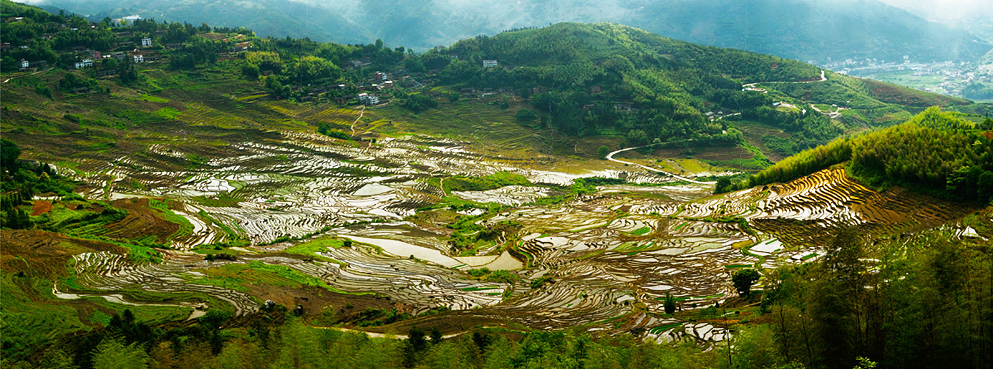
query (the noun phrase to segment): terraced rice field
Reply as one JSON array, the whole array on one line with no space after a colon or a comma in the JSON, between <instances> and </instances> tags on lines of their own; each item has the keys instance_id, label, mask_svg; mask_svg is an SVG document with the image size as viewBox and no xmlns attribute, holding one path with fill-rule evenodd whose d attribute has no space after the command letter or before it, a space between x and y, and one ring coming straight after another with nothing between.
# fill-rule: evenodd
<instances>
[{"instance_id":1,"label":"terraced rice field","mask_svg":"<svg viewBox=\"0 0 993 369\"><path fill-rule=\"evenodd\" d=\"M691 339L721 341L730 333L707 323L687 324L664 315L663 300L668 293L677 298L679 310L707 307L737 297L729 278L735 268L776 266L807 261L822 253L830 229L854 225L881 234L899 234L936 226L961 216L969 210L895 190L880 194L847 179L842 170L828 170L788 183L711 196L712 184L641 186L636 183L664 184L667 179L653 173L612 170L564 173L549 167L537 169L473 152L469 143L423 136L381 138L377 143L344 141L298 131L258 131L246 128L244 137L193 135L191 143L164 141L110 161L79 158L67 172L86 184L85 196L160 209L156 216L181 220L157 227L136 210L105 232L135 232L158 227L155 235L172 246L159 264L135 264L126 257L106 252L75 255L71 266L78 277L78 288L72 291L56 282L52 290L67 298L86 293L113 297L132 289L162 292L184 291L208 294L232 306L237 314L252 314L261 304L258 292L239 284L226 285L208 277L209 271L229 265L279 265L295 280L305 278L319 288L338 294L386 298L398 309L416 315L444 306L449 317L488 324L516 323L536 328L587 327L592 331L615 331L645 328L645 337L656 340ZM483 176L499 172L519 173L535 185L446 193L440 187L446 177ZM471 216L471 237L489 237L476 256L460 257L451 240L456 231L449 222ZM576 177L625 177L630 184L599 187L595 193L542 202L563 193ZM249 241L234 260L207 261L191 249L236 239ZM346 122L355 113L351 110L309 111L271 104L266 107L292 117ZM309 248L305 255L285 251L316 239L350 240L351 246ZM471 276L468 270L509 271L499 281ZM411 220L428 208L449 221ZM220 119L192 108L182 113L196 119Z\"/></svg>"}]
</instances>

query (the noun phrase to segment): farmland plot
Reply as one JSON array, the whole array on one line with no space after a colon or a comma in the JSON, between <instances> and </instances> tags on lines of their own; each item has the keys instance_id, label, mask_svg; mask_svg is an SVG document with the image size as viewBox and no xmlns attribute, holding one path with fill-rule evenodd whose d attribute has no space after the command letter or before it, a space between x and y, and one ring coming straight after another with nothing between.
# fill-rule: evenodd
<instances>
[{"instance_id":1,"label":"farmland plot","mask_svg":"<svg viewBox=\"0 0 993 369\"><path fill-rule=\"evenodd\" d=\"M669 179L652 173L610 170L557 172L553 166L536 169L472 152L468 143L419 135L383 138L374 143L345 141L305 132L245 130L242 136L225 136L220 144L156 143L139 152L112 160L76 159L73 175L87 185L86 197L112 199L165 199L171 204L161 212L182 219L183 226L169 234L171 248L159 264L136 263L111 253L76 254L73 264L80 290L65 293L65 286L53 286L60 294L87 293L110 296L130 290L202 292L232 306L237 315L251 314L261 306L258 283L236 278L247 269L260 269L274 288L293 281L348 298L375 296L416 319L429 319L437 311L481 324L520 324L536 328L588 327L591 331L615 331L645 328L645 337L660 341L679 339L721 341L731 333L706 323L687 324L664 314L665 296L675 297L679 311L718 305L738 297L729 278L736 268L768 268L811 260L823 252L825 231L841 226L861 226L889 233L909 232L939 224L964 213L954 206L933 205L898 190L879 194L846 178L842 170L827 170L790 182L713 196L711 183L666 184ZM530 183L482 189L446 191L447 178L479 178L497 173L520 175ZM236 260L206 261L192 250L243 240ZM595 192L567 195L574 179L584 177L626 178L627 184L599 186ZM322 240L334 240L333 246L311 246Z\"/></svg>"}]
</instances>

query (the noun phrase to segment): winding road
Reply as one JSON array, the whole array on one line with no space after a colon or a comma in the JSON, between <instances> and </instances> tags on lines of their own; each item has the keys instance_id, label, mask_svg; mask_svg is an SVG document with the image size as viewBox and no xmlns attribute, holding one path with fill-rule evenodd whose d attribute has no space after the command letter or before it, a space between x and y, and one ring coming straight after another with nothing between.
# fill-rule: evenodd
<instances>
[{"instance_id":1,"label":"winding road","mask_svg":"<svg viewBox=\"0 0 993 369\"><path fill-rule=\"evenodd\" d=\"M622 152L634 150L646 147L653 146L654 144L650 145L647 145L622 149L611 152L606 156L606 159L615 162L630 165L634 165L653 172L664 173L674 178L697 184L716 184L716 182L710 182L698 181L671 173L658 169L635 163L612 158L614 155ZM820 75L820 80L800 82L792 82L795 83L803 83L822 82L827 81L825 70L822 69ZM743 85L746 86L754 86L756 83ZM736 113L727 116L738 115L741 113Z\"/></svg>"},{"instance_id":2,"label":"winding road","mask_svg":"<svg viewBox=\"0 0 993 369\"><path fill-rule=\"evenodd\" d=\"M622 149L611 152L606 156L606 159L615 162L624 164L633 165L640 167L647 170L659 173L664 173L672 177L677 179L682 180L693 183L702 184L716 184L716 182L708 182L698 181L667 172L658 169L635 163L625 161L613 158L614 155L622 152L639 149L645 147L654 146L652 145L647 145L641 146Z\"/></svg>"}]
</instances>

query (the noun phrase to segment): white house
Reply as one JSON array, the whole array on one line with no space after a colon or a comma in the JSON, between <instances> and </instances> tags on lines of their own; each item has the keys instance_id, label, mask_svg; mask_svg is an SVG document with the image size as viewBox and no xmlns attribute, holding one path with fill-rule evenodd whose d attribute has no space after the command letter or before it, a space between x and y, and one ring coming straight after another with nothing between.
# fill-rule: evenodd
<instances>
[{"instance_id":1,"label":"white house","mask_svg":"<svg viewBox=\"0 0 993 369\"><path fill-rule=\"evenodd\" d=\"M76 62L75 63L75 68L78 69L88 67L92 67L93 65L93 60L91 59L84 59L84 60Z\"/></svg>"},{"instance_id":2,"label":"white house","mask_svg":"<svg viewBox=\"0 0 993 369\"><path fill-rule=\"evenodd\" d=\"M133 62L136 63L144 63L144 55L140 54L134 54L132 55L133 59Z\"/></svg>"},{"instance_id":3,"label":"white house","mask_svg":"<svg viewBox=\"0 0 993 369\"><path fill-rule=\"evenodd\" d=\"M358 99L360 103L367 105L375 105L379 103L379 99L377 96L368 94L369 93L362 93L358 95Z\"/></svg>"},{"instance_id":4,"label":"white house","mask_svg":"<svg viewBox=\"0 0 993 369\"><path fill-rule=\"evenodd\" d=\"M31 65L30 64L27 60L22 59L20 63L22 70L23 68L27 68Z\"/></svg>"},{"instance_id":5,"label":"white house","mask_svg":"<svg viewBox=\"0 0 993 369\"><path fill-rule=\"evenodd\" d=\"M498 61L496 60L483 60L482 64L484 68L497 67L498 65Z\"/></svg>"},{"instance_id":6,"label":"white house","mask_svg":"<svg viewBox=\"0 0 993 369\"><path fill-rule=\"evenodd\" d=\"M145 37L141 39L141 46L144 47L151 47L152 45L152 39L148 37Z\"/></svg>"}]
</instances>

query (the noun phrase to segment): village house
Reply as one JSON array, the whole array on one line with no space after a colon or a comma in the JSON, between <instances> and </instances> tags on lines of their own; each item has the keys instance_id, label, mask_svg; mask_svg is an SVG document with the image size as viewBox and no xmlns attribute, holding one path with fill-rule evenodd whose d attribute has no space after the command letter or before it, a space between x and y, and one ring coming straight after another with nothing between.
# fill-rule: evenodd
<instances>
[{"instance_id":1,"label":"village house","mask_svg":"<svg viewBox=\"0 0 993 369\"><path fill-rule=\"evenodd\" d=\"M20 62L20 67L22 70L30 67L30 62L29 62L26 60L22 59Z\"/></svg>"},{"instance_id":2,"label":"village house","mask_svg":"<svg viewBox=\"0 0 993 369\"><path fill-rule=\"evenodd\" d=\"M85 60L75 62L75 68L78 69L89 67L93 67L93 60L91 59L83 59Z\"/></svg>"},{"instance_id":3,"label":"village house","mask_svg":"<svg viewBox=\"0 0 993 369\"><path fill-rule=\"evenodd\" d=\"M152 39L148 37L143 37L141 40L141 46L144 47L151 47L152 45Z\"/></svg>"},{"instance_id":4,"label":"village house","mask_svg":"<svg viewBox=\"0 0 993 369\"><path fill-rule=\"evenodd\" d=\"M627 112L629 113L633 111L632 105L631 104L623 103L615 103L613 108L617 111Z\"/></svg>"},{"instance_id":5,"label":"village house","mask_svg":"<svg viewBox=\"0 0 993 369\"><path fill-rule=\"evenodd\" d=\"M251 43L249 42L243 42L237 44L229 49L229 51L233 53L245 51L249 50L251 47Z\"/></svg>"},{"instance_id":6,"label":"village house","mask_svg":"<svg viewBox=\"0 0 993 369\"><path fill-rule=\"evenodd\" d=\"M117 71L113 69L104 69L106 70L102 70L98 71L98 77L106 77L115 76L117 75Z\"/></svg>"},{"instance_id":7,"label":"village house","mask_svg":"<svg viewBox=\"0 0 993 369\"><path fill-rule=\"evenodd\" d=\"M351 63L354 68L362 68L368 66L372 64L370 60L355 60L351 61Z\"/></svg>"},{"instance_id":8,"label":"village house","mask_svg":"<svg viewBox=\"0 0 993 369\"><path fill-rule=\"evenodd\" d=\"M379 104L379 99L377 96L366 93L362 93L358 95L358 99L361 104L368 105L374 105Z\"/></svg>"}]
</instances>

